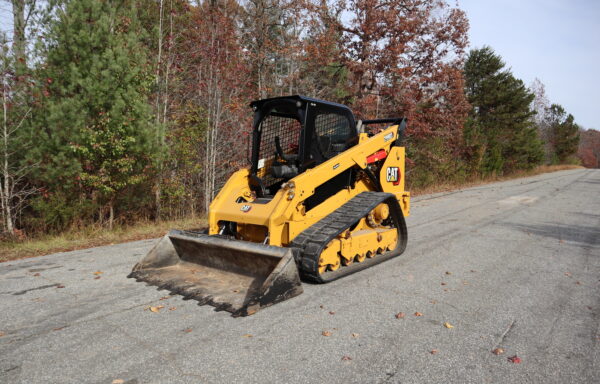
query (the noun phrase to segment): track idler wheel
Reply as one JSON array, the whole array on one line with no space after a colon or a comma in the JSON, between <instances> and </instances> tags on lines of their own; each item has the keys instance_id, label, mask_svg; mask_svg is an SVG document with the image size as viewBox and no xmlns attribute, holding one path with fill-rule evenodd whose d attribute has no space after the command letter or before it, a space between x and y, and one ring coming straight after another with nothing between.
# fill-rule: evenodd
<instances>
[{"instance_id":1,"label":"track idler wheel","mask_svg":"<svg viewBox=\"0 0 600 384\"><path fill-rule=\"evenodd\" d=\"M389 216L389 208L387 204L383 203L380 204L367 215L367 222L371 227L375 228L381 225Z\"/></svg>"}]
</instances>

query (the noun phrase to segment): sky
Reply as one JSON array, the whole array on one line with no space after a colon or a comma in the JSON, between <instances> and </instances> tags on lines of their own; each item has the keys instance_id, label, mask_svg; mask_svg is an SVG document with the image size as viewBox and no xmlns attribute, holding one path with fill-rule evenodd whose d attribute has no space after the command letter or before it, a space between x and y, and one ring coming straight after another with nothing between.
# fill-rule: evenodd
<instances>
[{"instance_id":1,"label":"sky","mask_svg":"<svg viewBox=\"0 0 600 384\"><path fill-rule=\"evenodd\" d=\"M559 104L575 117L575 121L585 129L594 128L600 130L600 0L459 0L459 7L466 12L470 23L470 36L471 48L479 48L487 44L500 55L516 77L522 79L528 87L535 78L540 79L546 88L546 94L550 102Z\"/></svg>"},{"instance_id":2,"label":"sky","mask_svg":"<svg viewBox=\"0 0 600 384\"><path fill-rule=\"evenodd\" d=\"M536 77L546 85L546 94L551 103L560 104L575 117L575 121L584 128L600 128L600 0L458 0L458 6L466 12L470 23L470 39L472 48L478 48L488 44L500 55L516 77L522 79L528 87ZM10 5L6 0L0 0L0 30L8 31L12 29ZM452 5L455 0L448 0Z\"/></svg>"}]
</instances>

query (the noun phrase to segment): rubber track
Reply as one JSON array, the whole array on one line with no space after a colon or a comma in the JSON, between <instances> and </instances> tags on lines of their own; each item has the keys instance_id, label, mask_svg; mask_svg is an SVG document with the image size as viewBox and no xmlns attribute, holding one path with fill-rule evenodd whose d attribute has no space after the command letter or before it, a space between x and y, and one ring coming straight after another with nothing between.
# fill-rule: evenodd
<instances>
[{"instance_id":1,"label":"rubber track","mask_svg":"<svg viewBox=\"0 0 600 384\"><path fill-rule=\"evenodd\" d=\"M296 248L295 254L301 277L307 280L318 283L325 283L377 264L402 253L406 247L407 233L405 221L397 200L393 194L380 192L363 192L352 199L329 215L299 234L291 243L291 247ZM338 235L359 221L378 205L384 202L390 206L390 213L398 229L398 241L396 249L360 262L355 262L348 266L342 266L336 271L329 271L319 276L318 269L318 260L323 249Z\"/></svg>"}]
</instances>

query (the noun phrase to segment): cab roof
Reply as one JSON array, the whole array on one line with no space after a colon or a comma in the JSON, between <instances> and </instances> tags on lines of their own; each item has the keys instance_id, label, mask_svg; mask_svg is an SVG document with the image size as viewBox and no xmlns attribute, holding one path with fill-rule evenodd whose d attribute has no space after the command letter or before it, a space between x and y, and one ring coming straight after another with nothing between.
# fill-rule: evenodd
<instances>
[{"instance_id":1,"label":"cab roof","mask_svg":"<svg viewBox=\"0 0 600 384\"><path fill-rule=\"evenodd\" d=\"M292 95L288 96L284 96L269 98L259 100L251 101L250 106L256 109L260 109L264 104L280 100L299 101L305 103L311 102L315 104L339 109L349 113L353 116L352 110L348 107L342 104L327 101L309 97L300 95Z\"/></svg>"}]
</instances>

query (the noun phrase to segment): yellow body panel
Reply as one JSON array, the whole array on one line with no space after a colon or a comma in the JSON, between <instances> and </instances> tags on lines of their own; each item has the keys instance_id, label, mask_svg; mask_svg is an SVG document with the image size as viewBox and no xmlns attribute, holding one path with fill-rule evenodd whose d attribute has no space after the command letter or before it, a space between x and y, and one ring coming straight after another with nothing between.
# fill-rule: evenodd
<instances>
[{"instance_id":1,"label":"yellow body panel","mask_svg":"<svg viewBox=\"0 0 600 384\"><path fill-rule=\"evenodd\" d=\"M219 223L223 221L238 222L238 228L250 241L263 242L260 235L267 229L269 245L284 246L290 243L296 236L309 227L330 214L355 196L363 192L376 190L369 179L359 179L353 188L343 189L306 213L304 201L314 194L317 187L348 169L356 166L363 169L367 167L367 157L381 150L385 150L387 155L380 177L383 191L395 194L405 216L409 216L410 202L410 193L404 190L404 175L405 151L403 147L392 146L397 137L398 126L394 125L371 137L364 133L360 133L358 144L317 166L304 172L285 183L269 202L264 204L257 202L250 190L248 178L251 172L247 169L241 169L232 175L210 205L209 214L209 234L217 234L219 230ZM387 168L398 168L399 182L395 181L393 174L388 177Z\"/></svg>"},{"instance_id":2,"label":"yellow body panel","mask_svg":"<svg viewBox=\"0 0 600 384\"><path fill-rule=\"evenodd\" d=\"M380 179L383 191L395 194L405 217L409 216L410 212L410 192L405 191L405 147L392 147L388 154L388 155L380 172ZM394 186L394 181L388 179L388 174L389 170L394 168L398 168L398 172L397 176L398 184Z\"/></svg>"}]
</instances>

